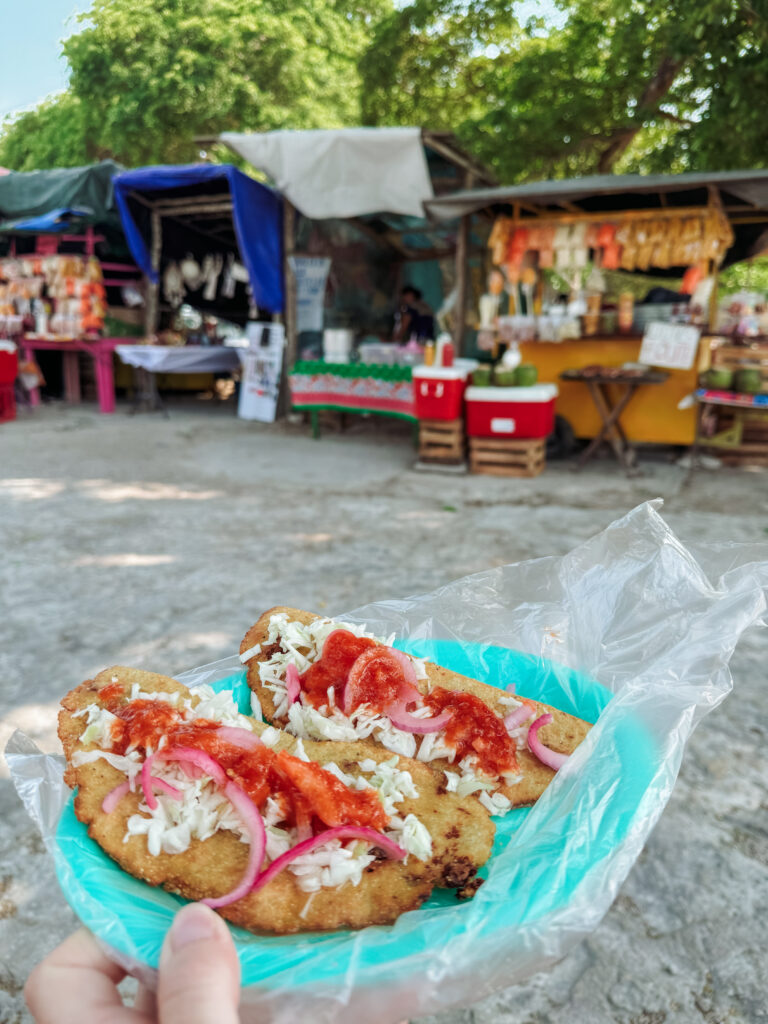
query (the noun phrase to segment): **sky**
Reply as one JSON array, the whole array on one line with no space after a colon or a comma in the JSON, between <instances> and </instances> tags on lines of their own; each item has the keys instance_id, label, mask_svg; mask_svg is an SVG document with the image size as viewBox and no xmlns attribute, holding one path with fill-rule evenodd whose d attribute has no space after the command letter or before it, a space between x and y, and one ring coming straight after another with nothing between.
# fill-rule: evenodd
<instances>
[{"instance_id":1,"label":"sky","mask_svg":"<svg viewBox=\"0 0 768 1024\"><path fill-rule=\"evenodd\" d=\"M3 56L0 60L0 121L7 115L33 106L50 94L63 90L66 86L66 63L61 56L61 40L76 30L75 15L90 8L90 0L0 0L0 12L3 16ZM552 0L522 0L517 9L518 17L523 21L535 14L542 15L555 22L559 19ZM401 7L408 0L396 0Z\"/></svg>"},{"instance_id":2,"label":"sky","mask_svg":"<svg viewBox=\"0 0 768 1024\"><path fill-rule=\"evenodd\" d=\"M3 57L0 61L0 118L12 112L32 106L45 97L66 87L66 63L60 55L61 40L75 30L74 16L90 6L89 0L0 0L0 11L3 15Z\"/></svg>"}]
</instances>

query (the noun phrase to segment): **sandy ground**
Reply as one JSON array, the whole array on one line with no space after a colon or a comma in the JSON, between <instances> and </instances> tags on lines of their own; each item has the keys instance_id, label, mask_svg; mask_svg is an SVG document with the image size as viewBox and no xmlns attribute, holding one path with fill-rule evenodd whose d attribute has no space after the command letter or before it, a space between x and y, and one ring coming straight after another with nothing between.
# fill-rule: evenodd
<instances>
[{"instance_id":1,"label":"sandy ground","mask_svg":"<svg viewBox=\"0 0 768 1024\"><path fill-rule=\"evenodd\" d=\"M229 655L261 609L283 603L332 612L386 598L428 591L454 578L497 564L566 551L645 499L664 496L666 519L687 543L728 539L756 543L768 541L768 474L737 471L702 472L686 489L681 469L664 461L647 462L642 477L627 481L608 460L578 476L557 465L535 481L415 474L408 430L399 424L358 422L348 433L313 442L298 425L278 429L240 423L229 408L200 404L163 419L155 415L100 417L90 411L48 407L0 428L0 748L16 726L53 751L57 700L66 689L112 662L172 673ZM737 693L706 719L694 735L670 804L602 926L552 970L469 1009L432 1018L442 1024L604 1024L754 1024L768 1020L765 951L768 947L768 779L765 674L768 634L756 631L747 636L732 660ZM56 886L50 862L7 777L0 779L0 1022L26 1021L21 988L32 965L76 924Z\"/></svg>"}]
</instances>

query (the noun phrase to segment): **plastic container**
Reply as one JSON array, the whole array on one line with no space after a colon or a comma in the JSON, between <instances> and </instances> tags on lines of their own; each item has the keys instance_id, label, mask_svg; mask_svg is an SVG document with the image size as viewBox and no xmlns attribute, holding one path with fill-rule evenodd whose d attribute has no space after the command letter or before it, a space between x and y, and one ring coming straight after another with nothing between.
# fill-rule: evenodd
<instances>
[{"instance_id":1,"label":"plastic container","mask_svg":"<svg viewBox=\"0 0 768 1024\"><path fill-rule=\"evenodd\" d=\"M18 357L16 345L12 342L5 340L0 340L0 386L9 384L12 386L18 373Z\"/></svg>"},{"instance_id":2,"label":"plastic container","mask_svg":"<svg viewBox=\"0 0 768 1024\"><path fill-rule=\"evenodd\" d=\"M15 420L16 416L16 407L14 391L14 385L5 383L0 385L0 423Z\"/></svg>"},{"instance_id":3,"label":"plastic container","mask_svg":"<svg viewBox=\"0 0 768 1024\"><path fill-rule=\"evenodd\" d=\"M555 405L558 389L554 384L541 384L531 387L468 387L465 397L467 436L474 437L535 439L548 437L554 429Z\"/></svg>"},{"instance_id":4,"label":"plastic container","mask_svg":"<svg viewBox=\"0 0 768 1024\"><path fill-rule=\"evenodd\" d=\"M456 420L462 416L464 395L467 384L468 370L460 367L422 366L413 369L414 398L417 417L421 419Z\"/></svg>"}]
</instances>

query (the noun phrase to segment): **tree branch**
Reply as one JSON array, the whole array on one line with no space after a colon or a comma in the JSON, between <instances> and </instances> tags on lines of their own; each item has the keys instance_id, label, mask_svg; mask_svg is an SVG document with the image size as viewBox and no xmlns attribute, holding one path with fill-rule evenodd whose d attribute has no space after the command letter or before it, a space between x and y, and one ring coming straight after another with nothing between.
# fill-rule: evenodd
<instances>
[{"instance_id":1,"label":"tree branch","mask_svg":"<svg viewBox=\"0 0 768 1024\"><path fill-rule=\"evenodd\" d=\"M618 128L611 135L610 141L599 157L597 167L600 173L610 172L613 166L641 129L650 110L658 112L658 105L671 88L675 79L684 64L683 60L664 56L655 73L646 86L638 102L636 116L636 123L631 127Z\"/></svg>"}]
</instances>

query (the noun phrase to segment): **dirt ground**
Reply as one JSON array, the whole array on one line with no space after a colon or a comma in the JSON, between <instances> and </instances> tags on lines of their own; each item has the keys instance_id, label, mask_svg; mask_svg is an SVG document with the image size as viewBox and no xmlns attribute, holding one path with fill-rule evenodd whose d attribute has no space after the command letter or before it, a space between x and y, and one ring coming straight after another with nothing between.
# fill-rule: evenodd
<instances>
[{"instance_id":1,"label":"dirt ground","mask_svg":"<svg viewBox=\"0 0 768 1024\"><path fill-rule=\"evenodd\" d=\"M420 593L482 568L567 551L643 500L664 497L664 516L686 544L726 540L768 542L768 472L702 471L686 488L682 469L660 458L643 463L643 476L628 481L609 460L578 474L556 463L534 481L414 473L409 431L402 424L359 421L344 435L331 432L315 443L299 425L276 428L239 422L228 405L196 404L174 409L169 420L153 415L103 417L84 409L44 408L0 429L0 747L17 726L46 749L54 750L57 701L67 688L116 661L171 674L232 654L253 618L270 605L287 604L334 613L377 600ZM669 806L603 924L553 969L469 1009L433 1017L436 1024L756 1024L768 1020L765 952L768 947L768 721L765 696L768 632L750 632L732 659L736 692L695 731ZM0 898L0 1022L27 1021L21 990L31 966L76 926L55 882L51 862L0 766Z\"/></svg>"}]
</instances>

